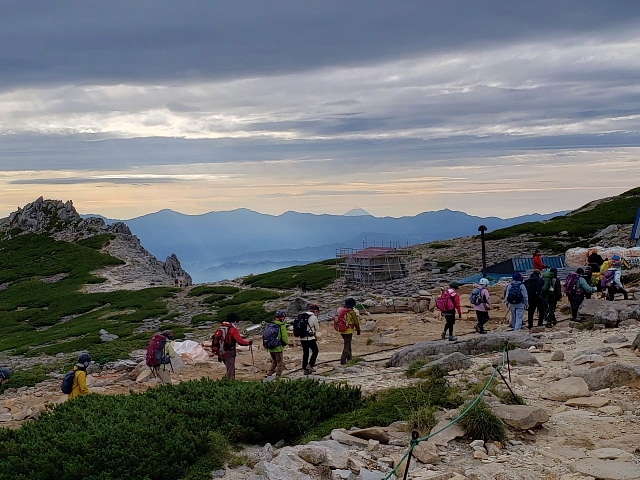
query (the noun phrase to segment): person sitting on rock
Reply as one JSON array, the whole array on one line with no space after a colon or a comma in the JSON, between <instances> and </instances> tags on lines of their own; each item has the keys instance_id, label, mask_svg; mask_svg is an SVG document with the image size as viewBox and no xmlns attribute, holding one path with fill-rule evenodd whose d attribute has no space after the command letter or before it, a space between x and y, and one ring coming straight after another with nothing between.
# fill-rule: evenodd
<instances>
[{"instance_id":1,"label":"person sitting on rock","mask_svg":"<svg viewBox=\"0 0 640 480\"><path fill-rule=\"evenodd\" d=\"M78 363L74 366L73 371L76 371L71 393L67 396L69 400L82 395L87 395L91 393L87 385L87 373L86 371L92 360L91 355L85 352L79 355Z\"/></svg>"},{"instance_id":2,"label":"person sitting on rock","mask_svg":"<svg viewBox=\"0 0 640 480\"><path fill-rule=\"evenodd\" d=\"M0 385L5 384L9 380L11 376L11 372L9 368L3 367L1 368L0 369Z\"/></svg>"}]
</instances>

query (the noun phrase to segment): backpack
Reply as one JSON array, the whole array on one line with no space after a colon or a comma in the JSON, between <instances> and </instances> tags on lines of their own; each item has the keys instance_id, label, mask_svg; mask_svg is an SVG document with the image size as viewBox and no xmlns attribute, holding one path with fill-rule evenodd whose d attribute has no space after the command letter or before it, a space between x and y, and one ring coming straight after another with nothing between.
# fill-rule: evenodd
<instances>
[{"instance_id":1,"label":"backpack","mask_svg":"<svg viewBox=\"0 0 640 480\"><path fill-rule=\"evenodd\" d=\"M522 283L517 281L511 283L507 291L507 303L512 304L519 304L523 302L524 298L522 293L521 288Z\"/></svg>"},{"instance_id":2,"label":"backpack","mask_svg":"<svg viewBox=\"0 0 640 480\"><path fill-rule=\"evenodd\" d=\"M471 293L470 297L470 301L472 305L477 305L486 304L485 297L482 293L487 289L481 288L474 288L474 289Z\"/></svg>"},{"instance_id":3,"label":"backpack","mask_svg":"<svg viewBox=\"0 0 640 480\"><path fill-rule=\"evenodd\" d=\"M211 347L212 353L218 356L223 356L231 350L231 345L227 342L227 338L229 327L227 326L220 326L214 333L212 337Z\"/></svg>"},{"instance_id":4,"label":"backpack","mask_svg":"<svg viewBox=\"0 0 640 480\"><path fill-rule=\"evenodd\" d=\"M170 363L170 358L168 355L164 355L164 349L168 338L160 334L155 334L152 338L148 346L146 356L146 362L147 366L152 367L157 367L161 365Z\"/></svg>"},{"instance_id":5,"label":"backpack","mask_svg":"<svg viewBox=\"0 0 640 480\"><path fill-rule=\"evenodd\" d=\"M72 392L75 379L75 375L77 370L74 370L70 371L66 374L65 375L61 384L61 391L66 394L70 394Z\"/></svg>"},{"instance_id":6,"label":"backpack","mask_svg":"<svg viewBox=\"0 0 640 480\"><path fill-rule=\"evenodd\" d=\"M567 295L579 295L583 293L581 288L579 286L579 281L580 275L576 272L572 272L568 274L566 279L565 286L564 290Z\"/></svg>"},{"instance_id":7,"label":"backpack","mask_svg":"<svg viewBox=\"0 0 640 480\"><path fill-rule=\"evenodd\" d=\"M349 327L346 318L348 313L352 309L344 307L339 307L335 313L333 322L334 330L338 332L342 332L346 331Z\"/></svg>"},{"instance_id":8,"label":"backpack","mask_svg":"<svg viewBox=\"0 0 640 480\"><path fill-rule=\"evenodd\" d=\"M314 334L311 330L309 326L309 319L311 315L309 312L300 312L293 323L293 333L295 337L302 338L314 336Z\"/></svg>"},{"instance_id":9,"label":"backpack","mask_svg":"<svg viewBox=\"0 0 640 480\"><path fill-rule=\"evenodd\" d=\"M599 284L603 287L609 287L613 286L616 270L607 270L601 280L601 284Z\"/></svg>"},{"instance_id":10,"label":"backpack","mask_svg":"<svg viewBox=\"0 0 640 480\"><path fill-rule=\"evenodd\" d=\"M264 348L268 349L272 349L283 346L284 344L280 337L280 332L281 326L277 324L272 322L273 323L268 323L263 333L263 344Z\"/></svg>"},{"instance_id":11,"label":"backpack","mask_svg":"<svg viewBox=\"0 0 640 480\"><path fill-rule=\"evenodd\" d=\"M455 309L455 304L453 298L451 294L448 290L444 290L440 297L436 298L436 308L441 312L447 312Z\"/></svg>"}]
</instances>

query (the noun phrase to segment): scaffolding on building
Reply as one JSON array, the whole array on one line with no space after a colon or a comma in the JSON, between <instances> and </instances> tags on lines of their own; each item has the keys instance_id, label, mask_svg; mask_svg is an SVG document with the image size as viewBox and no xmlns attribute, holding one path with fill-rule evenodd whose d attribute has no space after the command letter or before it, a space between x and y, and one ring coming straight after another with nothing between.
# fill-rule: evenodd
<instances>
[{"instance_id":1,"label":"scaffolding on building","mask_svg":"<svg viewBox=\"0 0 640 480\"><path fill-rule=\"evenodd\" d=\"M411 260L413 253L407 246L400 246L399 242L388 242L388 247L382 242L373 241L373 246L369 246L369 242L363 240L363 249L345 248L337 249L336 256L339 260L338 271L346 283L353 283L363 286L371 285L404 277L410 273Z\"/></svg>"}]
</instances>

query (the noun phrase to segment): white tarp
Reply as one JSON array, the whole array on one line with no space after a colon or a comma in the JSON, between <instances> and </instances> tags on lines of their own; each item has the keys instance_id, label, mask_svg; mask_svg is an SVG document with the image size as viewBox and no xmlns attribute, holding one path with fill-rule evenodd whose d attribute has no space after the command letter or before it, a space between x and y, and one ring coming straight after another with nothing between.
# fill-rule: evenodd
<instances>
[{"instance_id":1,"label":"white tarp","mask_svg":"<svg viewBox=\"0 0 640 480\"><path fill-rule=\"evenodd\" d=\"M181 342L172 342L175 350L185 364L195 364L199 362L208 361L210 358L208 354L204 349L200 343L190 340L186 340Z\"/></svg>"},{"instance_id":2,"label":"white tarp","mask_svg":"<svg viewBox=\"0 0 640 480\"><path fill-rule=\"evenodd\" d=\"M640 266L640 247L625 248L625 247L616 246L614 247L596 247L599 255L605 259L611 259L613 255L618 255L625 259L632 267L636 267ZM590 248L575 248L569 249L566 253L566 265L572 267L576 267L585 266L587 263L587 257L594 247Z\"/></svg>"}]
</instances>

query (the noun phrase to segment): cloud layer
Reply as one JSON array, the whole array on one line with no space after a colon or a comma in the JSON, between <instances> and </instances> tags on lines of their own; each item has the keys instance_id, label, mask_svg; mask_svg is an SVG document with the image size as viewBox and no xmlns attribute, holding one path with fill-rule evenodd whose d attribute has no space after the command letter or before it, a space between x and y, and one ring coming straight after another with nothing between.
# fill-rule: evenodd
<instances>
[{"instance_id":1,"label":"cloud layer","mask_svg":"<svg viewBox=\"0 0 640 480\"><path fill-rule=\"evenodd\" d=\"M448 206L475 214L506 216L574 208L589 200L637 186L640 113L640 4L629 2L543 2L517 7L505 2L259 2L140 2L128 3L38 2L42 10L9 1L0 29L0 211L5 214L40 195L74 200L81 210L125 218L165 208L194 213L245 207L272 214L290 210L342 213L358 205L377 215L400 216Z\"/></svg>"}]
</instances>

